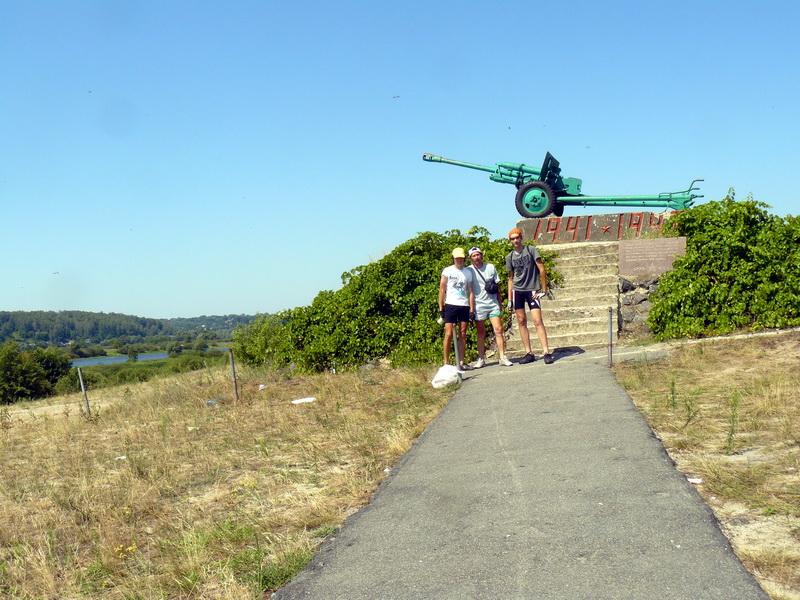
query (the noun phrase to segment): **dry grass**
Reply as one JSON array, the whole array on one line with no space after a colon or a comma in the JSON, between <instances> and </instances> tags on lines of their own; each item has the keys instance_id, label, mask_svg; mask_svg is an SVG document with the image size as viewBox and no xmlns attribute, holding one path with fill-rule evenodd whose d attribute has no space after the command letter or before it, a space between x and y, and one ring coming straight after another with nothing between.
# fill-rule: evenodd
<instances>
[{"instance_id":1,"label":"dry grass","mask_svg":"<svg viewBox=\"0 0 800 600\"><path fill-rule=\"evenodd\" d=\"M715 513L739 556L774 599L800 599L800 334L793 332L778 337L723 340L682 347L664 361L620 364L616 369L617 376L642 411L682 472L704 480L697 488Z\"/></svg>"},{"instance_id":2,"label":"dry grass","mask_svg":"<svg viewBox=\"0 0 800 600\"><path fill-rule=\"evenodd\" d=\"M186 374L124 388L113 388L92 393L93 403L101 405L97 420L81 419L76 396L63 406L54 405L45 410L2 411L0 423L0 596L16 598L257 598L282 584L307 562L317 544L340 525L345 517L364 504L385 473L447 401L450 392L432 390L422 370L383 370L301 377L244 369L241 402L207 400L231 395L223 369ZM315 395L315 403L292 405L290 399Z\"/></svg>"}]
</instances>

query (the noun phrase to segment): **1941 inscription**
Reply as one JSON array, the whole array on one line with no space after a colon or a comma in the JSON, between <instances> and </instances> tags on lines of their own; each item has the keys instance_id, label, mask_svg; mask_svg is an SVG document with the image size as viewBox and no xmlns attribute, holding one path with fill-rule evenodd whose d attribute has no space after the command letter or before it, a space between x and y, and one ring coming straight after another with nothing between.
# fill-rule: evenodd
<instances>
[{"instance_id":1,"label":"1941 inscription","mask_svg":"<svg viewBox=\"0 0 800 600\"><path fill-rule=\"evenodd\" d=\"M517 226L523 230L526 240L531 240L538 245L555 244L575 242L590 242L617 241L638 238L647 231L659 231L670 213L655 213L644 211L627 213L562 217L553 217L537 219L525 219L518 222Z\"/></svg>"}]
</instances>

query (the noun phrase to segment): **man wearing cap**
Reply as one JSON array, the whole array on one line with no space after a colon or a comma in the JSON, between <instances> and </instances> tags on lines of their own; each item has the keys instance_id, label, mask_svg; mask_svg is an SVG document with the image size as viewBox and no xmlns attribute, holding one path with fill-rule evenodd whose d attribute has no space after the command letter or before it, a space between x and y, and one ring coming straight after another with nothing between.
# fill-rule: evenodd
<instances>
[{"instance_id":1,"label":"man wearing cap","mask_svg":"<svg viewBox=\"0 0 800 600\"><path fill-rule=\"evenodd\" d=\"M452 255L454 264L447 267L443 270L441 275L438 301L440 313L445 325L445 333L443 347L444 365L449 364L450 345L452 341L454 325L459 324L460 334L458 341L458 368L463 370L471 368L463 363L465 352L467 327L475 308L475 298L473 290L473 272L464 268L465 262L465 253L463 248L457 247L452 251Z\"/></svg>"},{"instance_id":2,"label":"man wearing cap","mask_svg":"<svg viewBox=\"0 0 800 600\"><path fill-rule=\"evenodd\" d=\"M532 246L525 246L522 241L523 231L516 227L509 231L508 237L512 245L512 250L506 257L506 269L508 276L509 309L515 311L520 335L526 354L519 362L523 364L533 362L535 357L531 349L530 338L527 325L526 310L530 308L532 320L542 347L546 364L551 364L554 360L549 348L546 330L543 323L539 299L548 292L548 283L544 264L536 248Z\"/></svg>"},{"instance_id":3,"label":"man wearing cap","mask_svg":"<svg viewBox=\"0 0 800 600\"><path fill-rule=\"evenodd\" d=\"M514 364L505 356L505 342L503 334L502 311L498 295L499 278L495 266L490 263L484 263L482 250L478 247L472 247L469 251L469 257L472 263L467 269L473 271L473 291L475 298L475 308L478 350L479 357L474 366L479 369L485 365L486 333L484 320L489 320L492 326L499 354L499 365L510 366ZM487 290L487 286L495 291L491 293Z\"/></svg>"}]
</instances>

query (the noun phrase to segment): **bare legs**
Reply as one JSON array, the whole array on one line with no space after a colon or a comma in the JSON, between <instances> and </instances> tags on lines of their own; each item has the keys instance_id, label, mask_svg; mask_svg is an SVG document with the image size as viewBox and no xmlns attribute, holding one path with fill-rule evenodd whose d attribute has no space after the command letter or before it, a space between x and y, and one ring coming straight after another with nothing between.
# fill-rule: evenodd
<instances>
[{"instance_id":1,"label":"bare legs","mask_svg":"<svg viewBox=\"0 0 800 600\"><path fill-rule=\"evenodd\" d=\"M500 356L505 356L505 343L503 334L501 317L490 317L490 322L492 326L495 339ZM485 359L485 348L486 350L485 337L486 333L484 321L476 321L477 333L477 344L479 357Z\"/></svg>"},{"instance_id":2,"label":"bare legs","mask_svg":"<svg viewBox=\"0 0 800 600\"><path fill-rule=\"evenodd\" d=\"M443 364L449 364L450 352L455 324L451 323L445 323L445 328L443 346ZM458 337L458 353L462 362L464 361L468 322L462 322L458 324L460 333Z\"/></svg>"},{"instance_id":3,"label":"bare legs","mask_svg":"<svg viewBox=\"0 0 800 600\"><path fill-rule=\"evenodd\" d=\"M544 354L550 353L546 330L542 318L542 314L540 309L531 309L531 317ZM527 323L526 313L525 309L516 309L515 313L517 320L521 340L527 354L533 354L531 347L530 338Z\"/></svg>"}]
</instances>

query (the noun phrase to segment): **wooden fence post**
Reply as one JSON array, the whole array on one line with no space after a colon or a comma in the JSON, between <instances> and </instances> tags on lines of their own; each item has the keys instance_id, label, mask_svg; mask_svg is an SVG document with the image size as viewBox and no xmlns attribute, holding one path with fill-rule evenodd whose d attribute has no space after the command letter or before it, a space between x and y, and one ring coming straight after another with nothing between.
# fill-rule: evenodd
<instances>
[{"instance_id":1,"label":"wooden fence post","mask_svg":"<svg viewBox=\"0 0 800 600\"><path fill-rule=\"evenodd\" d=\"M237 378L233 350L229 348L228 351L230 360L231 374L233 385L235 402L236 400L237 404L239 400L239 396Z\"/></svg>"},{"instance_id":2,"label":"wooden fence post","mask_svg":"<svg viewBox=\"0 0 800 600\"><path fill-rule=\"evenodd\" d=\"M83 394L83 410L84 414L88 419L91 415L90 407L88 397L82 376L81 368L77 366L77 370L80 387Z\"/></svg>"}]
</instances>

